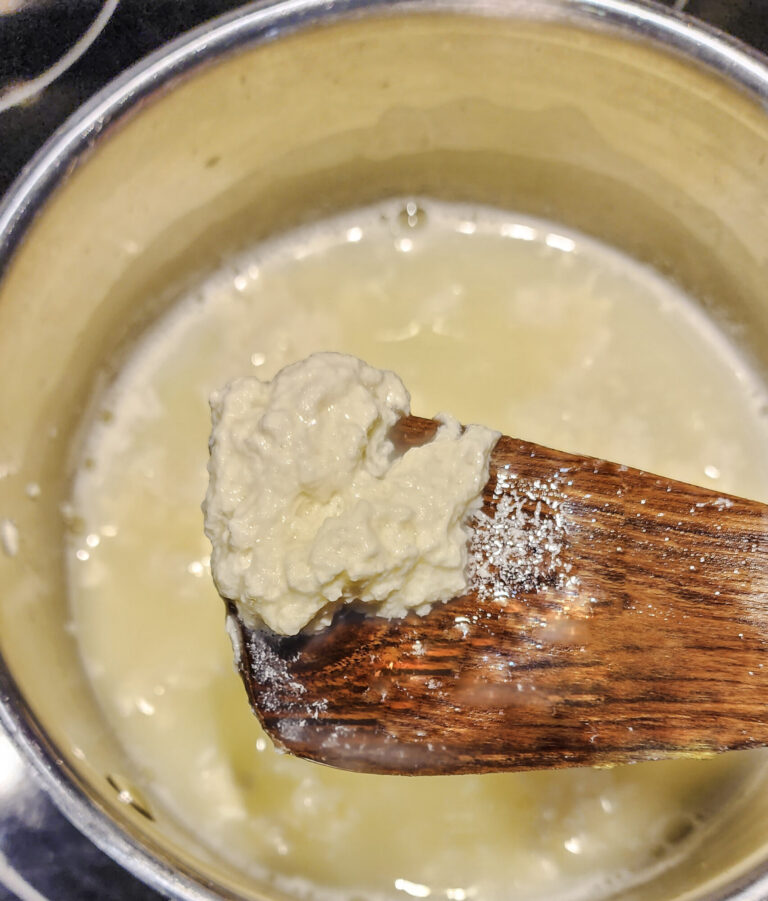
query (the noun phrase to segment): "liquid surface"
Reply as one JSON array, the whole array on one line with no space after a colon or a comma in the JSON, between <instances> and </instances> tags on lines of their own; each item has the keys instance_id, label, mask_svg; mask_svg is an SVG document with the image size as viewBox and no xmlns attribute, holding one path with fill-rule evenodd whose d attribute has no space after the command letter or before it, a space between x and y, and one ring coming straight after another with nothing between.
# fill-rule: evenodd
<instances>
[{"instance_id":1,"label":"liquid surface","mask_svg":"<svg viewBox=\"0 0 768 901\"><path fill-rule=\"evenodd\" d=\"M283 366L316 351L337 349L399 373L411 391L413 413L426 416L442 411L544 444L608 459L768 501L768 429L761 410L766 398L725 338L692 304L651 272L578 235L485 209L395 203L287 236L223 271L171 311L143 341L102 400L101 413L90 429L72 499L75 529L69 552L72 615L86 669L116 735L144 774L150 804L162 805L234 866L313 897L484 899L599 899L649 877L693 848L764 760L761 754L727 755L707 761L674 761L605 770L411 779L342 773L276 754L250 713L223 626L223 608L212 585L200 505L207 484L208 393L236 375L271 377Z\"/></svg>"}]
</instances>

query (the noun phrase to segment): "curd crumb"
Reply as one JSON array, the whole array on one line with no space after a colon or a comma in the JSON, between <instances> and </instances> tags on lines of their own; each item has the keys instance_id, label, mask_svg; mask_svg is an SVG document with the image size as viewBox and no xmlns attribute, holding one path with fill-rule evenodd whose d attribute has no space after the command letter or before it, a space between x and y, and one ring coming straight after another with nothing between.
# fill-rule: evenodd
<instances>
[{"instance_id":1,"label":"curd crumb","mask_svg":"<svg viewBox=\"0 0 768 901\"><path fill-rule=\"evenodd\" d=\"M467 587L468 521L480 507L482 490L489 477L489 457L500 433L475 425L464 428L444 414L433 440L398 455L388 434L397 421L411 411L409 394L395 373L374 368L352 356L323 352L287 367L268 384L252 377L237 379L211 397L213 428L210 444L209 485L204 505L206 533L212 544L211 569L220 595L236 603L241 617L251 628L265 625L281 635L295 634L307 626L326 626L338 604L360 600L380 615L397 617L412 609L424 613L432 603L462 594Z\"/></svg>"}]
</instances>

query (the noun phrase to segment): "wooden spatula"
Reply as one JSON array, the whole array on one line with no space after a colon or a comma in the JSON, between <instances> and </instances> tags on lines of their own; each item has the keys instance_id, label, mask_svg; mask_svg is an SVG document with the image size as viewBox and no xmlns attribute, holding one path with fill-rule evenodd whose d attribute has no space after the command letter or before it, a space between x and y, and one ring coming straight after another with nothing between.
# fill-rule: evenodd
<instances>
[{"instance_id":1,"label":"wooden spatula","mask_svg":"<svg viewBox=\"0 0 768 901\"><path fill-rule=\"evenodd\" d=\"M652 475L632 468L502 437L493 451L483 510L473 523L474 537L470 543L469 594L435 605L427 615L391 620L344 607L325 631L288 638L242 626L232 602L227 602L240 671L254 710L277 745L298 756L349 770L391 774L448 774L615 764L672 756L695 756L768 744L768 506ZM397 440L405 447L428 441L436 429L436 422L409 416L397 426Z\"/></svg>"}]
</instances>

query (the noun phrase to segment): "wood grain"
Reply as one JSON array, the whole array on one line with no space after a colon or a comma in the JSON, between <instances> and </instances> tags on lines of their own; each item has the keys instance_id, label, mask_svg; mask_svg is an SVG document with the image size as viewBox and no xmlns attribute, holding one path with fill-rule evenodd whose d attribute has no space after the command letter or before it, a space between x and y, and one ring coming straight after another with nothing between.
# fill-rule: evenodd
<instances>
[{"instance_id":1,"label":"wood grain","mask_svg":"<svg viewBox=\"0 0 768 901\"><path fill-rule=\"evenodd\" d=\"M355 771L414 774L468 773L586 765L609 765L671 756L698 755L768 744L768 506L667 479L602 460L565 453L504 436L493 451L490 478L484 492L484 513L491 517L500 500L494 494L500 473L515 475L533 523L538 483L557 483L557 506L539 505L539 523L556 517L563 540L554 571L544 568L515 595L501 600L472 593L435 606L428 615L391 620L342 608L329 628L316 634L282 638L267 631L250 631L237 621L241 642L239 666L252 706L276 743L298 756ZM435 422L411 417L399 424L396 436L403 447L421 443L434 433Z\"/></svg>"}]
</instances>

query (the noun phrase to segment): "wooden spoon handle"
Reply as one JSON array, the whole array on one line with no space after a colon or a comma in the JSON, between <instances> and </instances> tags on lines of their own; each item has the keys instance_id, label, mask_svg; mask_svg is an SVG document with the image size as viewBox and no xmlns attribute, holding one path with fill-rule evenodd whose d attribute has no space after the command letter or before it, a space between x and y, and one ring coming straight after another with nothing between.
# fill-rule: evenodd
<instances>
[{"instance_id":1,"label":"wooden spoon handle","mask_svg":"<svg viewBox=\"0 0 768 901\"><path fill-rule=\"evenodd\" d=\"M670 756L698 755L768 744L768 506L667 479L601 460L565 453L504 436L495 447L478 530L486 529L483 540L474 546L475 572L469 594L435 606L428 614L396 620L367 616L346 607L324 632L287 639L239 627L242 643L240 666L252 705L272 738L295 754L342 768L381 773L461 773L618 763ZM552 551L522 560L522 572L501 573L511 549L499 546L492 519L503 505L520 535L537 529ZM409 417L397 427L397 440L405 446L420 443L436 429L433 421Z\"/></svg>"}]
</instances>

